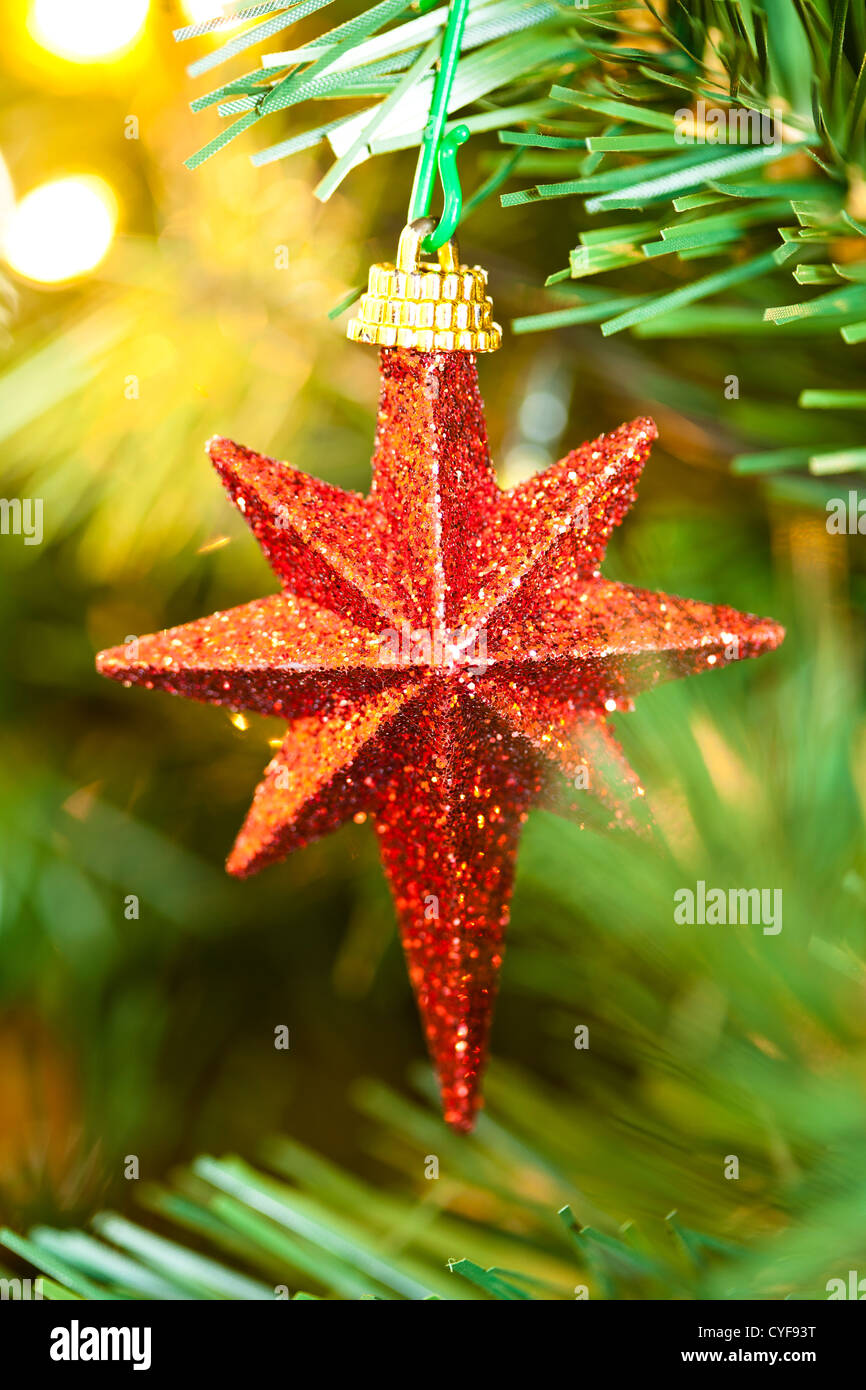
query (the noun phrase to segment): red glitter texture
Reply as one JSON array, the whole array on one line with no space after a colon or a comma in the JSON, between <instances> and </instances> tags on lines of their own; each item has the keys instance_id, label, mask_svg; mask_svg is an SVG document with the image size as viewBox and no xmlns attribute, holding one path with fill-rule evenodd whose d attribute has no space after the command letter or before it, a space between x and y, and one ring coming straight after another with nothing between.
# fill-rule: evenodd
<instances>
[{"instance_id":1,"label":"red glitter texture","mask_svg":"<svg viewBox=\"0 0 866 1390\"><path fill-rule=\"evenodd\" d=\"M579 448L548 470L505 492L498 487L491 464L473 354L381 351L382 386L371 493L351 494L220 438L210 442L211 459L284 587L282 593L101 653L97 669L115 680L287 719L287 735L257 790L226 867L243 877L355 817L372 817L394 897L406 957L449 1125L469 1131L478 1108L520 830L533 802L583 820L594 795L607 823L641 831L648 823L640 788L611 731L607 715L657 683L773 649L784 635L779 625L722 607L636 589L602 579L598 569L611 531L626 513L657 430L643 418Z\"/></svg>"}]
</instances>

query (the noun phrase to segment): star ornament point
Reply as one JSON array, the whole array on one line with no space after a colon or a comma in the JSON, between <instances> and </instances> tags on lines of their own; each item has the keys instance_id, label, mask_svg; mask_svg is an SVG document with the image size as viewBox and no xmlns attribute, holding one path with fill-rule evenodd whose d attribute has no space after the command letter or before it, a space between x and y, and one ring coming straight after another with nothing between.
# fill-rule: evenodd
<instances>
[{"instance_id":1,"label":"star ornament point","mask_svg":"<svg viewBox=\"0 0 866 1390\"><path fill-rule=\"evenodd\" d=\"M111 679L286 720L286 736L266 769L226 865L231 874L248 876L352 819L373 821L394 899L409 973L441 1089L445 1119L458 1130L471 1130L479 1105L519 837L531 806L539 804L584 822L591 802L601 808L604 823L642 833L650 823L643 789L614 738L610 718L655 684L770 651L785 635L776 623L721 607L605 580L599 569L610 534L635 500L635 486L657 432L652 420L641 418L577 449L549 469L506 491L499 488L491 465L474 358L471 354L381 350L381 396L370 492L352 494L221 438L209 441L210 458L280 581L280 592L99 654L97 668Z\"/></svg>"}]
</instances>

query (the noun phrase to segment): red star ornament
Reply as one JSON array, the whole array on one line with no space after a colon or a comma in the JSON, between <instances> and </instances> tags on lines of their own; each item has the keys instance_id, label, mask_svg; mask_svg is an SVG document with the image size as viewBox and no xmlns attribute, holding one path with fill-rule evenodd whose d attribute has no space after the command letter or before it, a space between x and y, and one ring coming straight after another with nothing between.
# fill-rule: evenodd
<instances>
[{"instance_id":1,"label":"red star ornament","mask_svg":"<svg viewBox=\"0 0 866 1390\"><path fill-rule=\"evenodd\" d=\"M474 1125L503 948L518 839L532 803L584 818L587 790L599 799L610 825L645 827L641 788L612 734L608 716L654 684L773 649L784 635L777 623L724 608L604 580L598 569L609 537L635 499L635 484L657 432L651 419L639 419L575 450L546 471L506 491L498 487L491 463L473 353L381 349L381 397L370 493L349 493L219 437L209 445L211 459L283 585L281 592L99 654L98 669L112 679L287 720L287 737L266 770L226 865L232 874L248 876L352 818L373 818L397 911L405 954L449 1125L468 1132Z\"/></svg>"}]
</instances>

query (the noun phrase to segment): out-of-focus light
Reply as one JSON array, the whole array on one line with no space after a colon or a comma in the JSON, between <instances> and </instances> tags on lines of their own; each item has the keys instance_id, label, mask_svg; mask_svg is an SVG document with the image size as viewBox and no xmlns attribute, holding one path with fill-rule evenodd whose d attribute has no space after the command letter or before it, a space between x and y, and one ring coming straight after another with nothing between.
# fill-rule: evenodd
<instances>
[{"instance_id":1,"label":"out-of-focus light","mask_svg":"<svg viewBox=\"0 0 866 1390\"><path fill-rule=\"evenodd\" d=\"M183 8L190 21L194 23L217 17L221 17L223 12L220 0L183 0Z\"/></svg>"},{"instance_id":2,"label":"out-of-focus light","mask_svg":"<svg viewBox=\"0 0 866 1390\"><path fill-rule=\"evenodd\" d=\"M144 27L150 0L31 0L28 21L29 31L39 44L59 56L75 62L90 62L115 56L135 42Z\"/></svg>"},{"instance_id":3,"label":"out-of-focus light","mask_svg":"<svg viewBox=\"0 0 866 1390\"><path fill-rule=\"evenodd\" d=\"M226 535L220 535L206 542L196 550L196 554L207 554L227 546L231 542L231 537Z\"/></svg>"},{"instance_id":4,"label":"out-of-focus light","mask_svg":"<svg viewBox=\"0 0 866 1390\"><path fill-rule=\"evenodd\" d=\"M45 183L23 197L10 216L3 230L3 252L10 267L25 278L44 284L55 284L72 279L94 269L104 258L112 242L117 218L117 204L112 190L103 180L88 176L71 176Z\"/></svg>"},{"instance_id":5,"label":"out-of-focus light","mask_svg":"<svg viewBox=\"0 0 866 1390\"><path fill-rule=\"evenodd\" d=\"M526 394L520 407L519 422L522 433L526 439L539 444L548 444L558 438L567 423L568 413L567 405L560 394L548 389L533 389Z\"/></svg>"}]
</instances>

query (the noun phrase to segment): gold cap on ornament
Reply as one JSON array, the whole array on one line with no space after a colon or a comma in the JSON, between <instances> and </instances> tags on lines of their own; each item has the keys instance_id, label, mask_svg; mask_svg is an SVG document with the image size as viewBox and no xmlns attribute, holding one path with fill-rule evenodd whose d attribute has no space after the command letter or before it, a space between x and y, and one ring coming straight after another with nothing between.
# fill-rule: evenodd
<instances>
[{"instance_id":1,"label":"gold cap on ornament","mask_svg":"<svg viewBox=\"0 0 866 1390\"><path fill-rule=\"evenodd\" d=\"M358 313L348 322L347 335L352 341L431 352L444 351L491 352L501 346L501 327L492 320L492 302L487 293L487 273L483 268L460 265L456 241L452 238L438 250L438 261L421 261L422 240L437 226L433 218L419 218L405 227L399 241L396 264L378 263L370 268L367 292L361 297Z\"/></svg>"}]
</instances>

